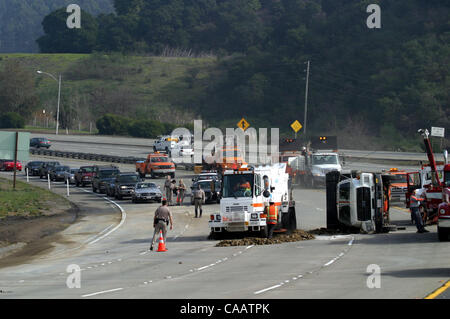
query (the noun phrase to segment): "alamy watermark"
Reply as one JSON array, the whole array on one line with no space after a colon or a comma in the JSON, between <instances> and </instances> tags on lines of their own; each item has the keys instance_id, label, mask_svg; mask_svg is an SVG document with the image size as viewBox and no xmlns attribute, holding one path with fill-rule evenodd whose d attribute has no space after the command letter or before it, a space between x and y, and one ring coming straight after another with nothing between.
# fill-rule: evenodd
<instances>
[{"instance_id":1,"label":"alamy watermark","mask_svg":"<svg viewBox=\"0 0 450 319\"><path fill-rule=\"evenodd\" d=\"M173 154L172 158L175 163L185 163L198 164L205 163L209 164L220 163L228 163L245 162L249 164L261 164L278 163L279 145L279 128L270 128L270 142L268 145L268 134L269 130L266 128L259 128L258 131L254 128L249 128L245 131L240 128L226 128L225 135L220 128L208 128L203 133L203 124L201 120L194 120L193 146L194 156L187 155ZM185 140L192 141L192 134L187 128L176 128L171 134L171 136L180 137L181 141Z\"/></svg>"},{"instance_id":2,"label":"alamy watermark","mask_svg":"<svg viewBox=\"0 0 450 319\"><path fill-rule=\"evenodd\" d=\"M367 13L371 13L367 19L366 24L369 29L380 29L381 27L381 9L379 5L377 4L370 4L369 6L368 4L366 11Z\"/></svg>"},{"instance_id":3,"label":"alamy watermark","mask_svg":"<svg viewBox=\"0 0 450 319\"><path fill-rule=\"evenodd\" d=\"M77 288L81 288L81 268L76 264L67 265L66 272L71 274L66 278L66 286L70 289Z\"/></svg>"},{"instance_id":4,"label":"alamy watermark","mask_svg":"<svg viewBox=\"0 0 450 319\"><path fill-rule=\"evenodd\" d=\"M71 4L67 6L66 11L68 13L70 13L66 21L66 24L69 29L80 29L81 27L81 9L79 5L75 4Z\"/></svg>"},{"instance_id":5,"label":"alamy watermark","mask_svg":"<svg viewBox=\"0 0 450 319\"><path fill-rule=\"evenodd\" d=\"M366 272L370 274L366 280L366 284L369 289L380 288L381 288L381 268L379 265L375 264L371 264L367 266L366 271Z\"/></svg>"}]
</instances>

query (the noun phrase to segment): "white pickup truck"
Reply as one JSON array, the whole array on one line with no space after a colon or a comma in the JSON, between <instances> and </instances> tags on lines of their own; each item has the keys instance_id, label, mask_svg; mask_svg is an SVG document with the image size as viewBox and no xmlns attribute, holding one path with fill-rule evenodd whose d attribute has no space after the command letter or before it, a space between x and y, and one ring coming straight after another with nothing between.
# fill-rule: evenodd
<instances>
[{"instance_id":1,"label":"white pickup truck","mask_svg":"<svg viewBox=\"0 0 450 319\"><path fill-rule=\"evenodd\" d=\"M169 135L165 136L160 136L159 139L154 142L153 149L155 152L160 151L166 152L170 157L171 153L174 149L178 149L179 150L185 147L189 148L190 146L191 148L191 139L189 138L182 139L181 137L177 136L172 136Z\"/></svg>"}]
</instances>

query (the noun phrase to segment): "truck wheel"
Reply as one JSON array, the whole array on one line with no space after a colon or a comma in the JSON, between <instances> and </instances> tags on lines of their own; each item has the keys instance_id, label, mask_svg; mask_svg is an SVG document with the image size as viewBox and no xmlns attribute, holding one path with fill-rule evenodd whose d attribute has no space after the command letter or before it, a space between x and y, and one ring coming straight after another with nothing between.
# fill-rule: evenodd
<instances>
[{"instance_id":1,"label":"truck wheel","mask_svg":"<svg viewBox=\"0 0 450 319\"><path fill-rule=\"evenodd\" d=\"M268 238L268 226L265 226L261 228L259 232L260 237L263 238Z\"/></svg>"},{"instance_id":2,"label":"truck wheel","mask_svg":"<svg viewBox=\"0 0 450 319\"><path fill-rule=\"evenodd\" d=\"M170 175L172 179L175 178L175 173L171 173Z\"/></svg>"},{"instance_id":3,"label":"truck wheel","mask_svg":"<svg viewBox=\"0 0 450 319\"><path fill-rule=\"evenodd\" d=\"M153 150L156 154L157 150L155 146L154 147L153 145Z\"/></svg>"},{"instance_id":4,"label":"truck wheel","mask_svg":"<svg viewBox=\"0 0 450 319\"><path fill-rule=\"evenodd\" d=\"M122 200L122 196L120 194L116 194L115 197L117 200Z\"/></svg>"},{"instance_id":5,"label":"truck wheel","mask_svg":"<svg viewBox=\"0 0 450 319\"><path fill-rule=\"evenodd\" d=\"M146 174L139 171L139 175L141 179L145 179Z\"/></svg>"},{"instance_id":6,"label":"truck wheel","mask_svg":"<svg viewBox=\"0 0 450 319\"><path fill-rule=\"evenodd\" d=\"M223 233L219 232L214 232L212 229L209 236L210 241L211 240L219 240L221 238L221 234Z\"/></svg>"},{"instance_id":7,"label":"truck wheel","mask_svg":"<svg viewBox=\"0 0 450 319\"><path fill-rule=\"evenodd\" d=\"M96 189L93 185L92 188L92 189L94 193L97 193L97 187Z\"/></svg>"},{"instance_id":8,"label":"truck wheel","mask_svg":"<svg viewBox=\"0 0 450 319\"><path fill-rule=\"evenodd\" d=\"M151 178L154 179L155 179L155 175L153 171L151 171L150 174Z\"/></svg>"},{"instance_id":9,"label":"truck wheel","mask_svg":"<svg viewBox=\"0 0 450 319\"><path fill-rule=\"evenodd\" d=\"M444 242L444 241L448 241L449 234L447 230L448 229L444 229L440 227L438 227L438 235L439 241Z\"/></svg>"}]
</instances>

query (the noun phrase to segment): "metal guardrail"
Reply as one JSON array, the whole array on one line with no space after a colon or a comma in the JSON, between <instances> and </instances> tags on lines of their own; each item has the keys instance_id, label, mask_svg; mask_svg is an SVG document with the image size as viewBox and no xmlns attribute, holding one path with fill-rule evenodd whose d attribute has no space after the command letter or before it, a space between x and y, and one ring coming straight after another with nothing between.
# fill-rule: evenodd
<instances>
[{"instance_id":1,"label":"metal guardrail","mask_svg":"<svg viewBox=\"0 0 450 319\"><path fill-rule=\"evenodd\" d=\"M56 157L86 160L106 162L114 163L133 164L139 161L145 161L147 158L130 157L132 156L127 157L99 154L90 153L74 152L61 151L45 149L35 148L30 148L30 154L37 155ZM176 167L182 166L186 170L194 170L194 164L176 164Z\"/></svg>"},{"instance_id":2,"label":"metal guardrail","mask_svg":"<svg viewBox=\"0 0 450 319\"><path fill-rule=\"evenodd\" d=\"M76 152L70 152L53 150L34 148L30 148L30 154L64 158L79 159L97 161L116 163L134 164L138 161L142 161L147 159L144 158L130 157L126 157L110 155L99 154Z\"/></svg>"}]
</instances>

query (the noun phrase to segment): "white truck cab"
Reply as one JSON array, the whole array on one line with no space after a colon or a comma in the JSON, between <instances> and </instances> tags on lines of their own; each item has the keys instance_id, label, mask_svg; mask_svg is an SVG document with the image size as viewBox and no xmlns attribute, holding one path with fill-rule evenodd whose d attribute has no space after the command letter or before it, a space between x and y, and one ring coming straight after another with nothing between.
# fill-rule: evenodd
<instances>
[{"instance_id":1,"label":"white truck cab","mask_svg":"<svg viewBox=\"0 0 450 319\"><path fill-rule=\"evenodd\" d=\"M295 209L295 204L291 198L291 193L289 187L289 176L286 172L286 163L280 163L271 165L257 166L247 170L242 169L238 170L228 170L224 171L222 182L222 197L220 201L220 211L210 215L209 225L211 232L211 237L215 237L222 232L259 232L262 237L267 237L267 218L265 210L265 203L274 202L279 209L279 215L278 228L288 229L292 230L296 228Z\"/></svg>"},{"instance_id":2,"label":"white truck cab","mask_svg":"<svg viewBox=\"0 0 450 319\"><path fill-rule=\"evenodd\" d=\"M314 152L310 157L310 169L312 176L312 186L319 185L325 185L325 177L327 173L333 171L337 171L342 172L342 167L340 163L338 153L332 152Z\"/></svg>"}]
</instances>

